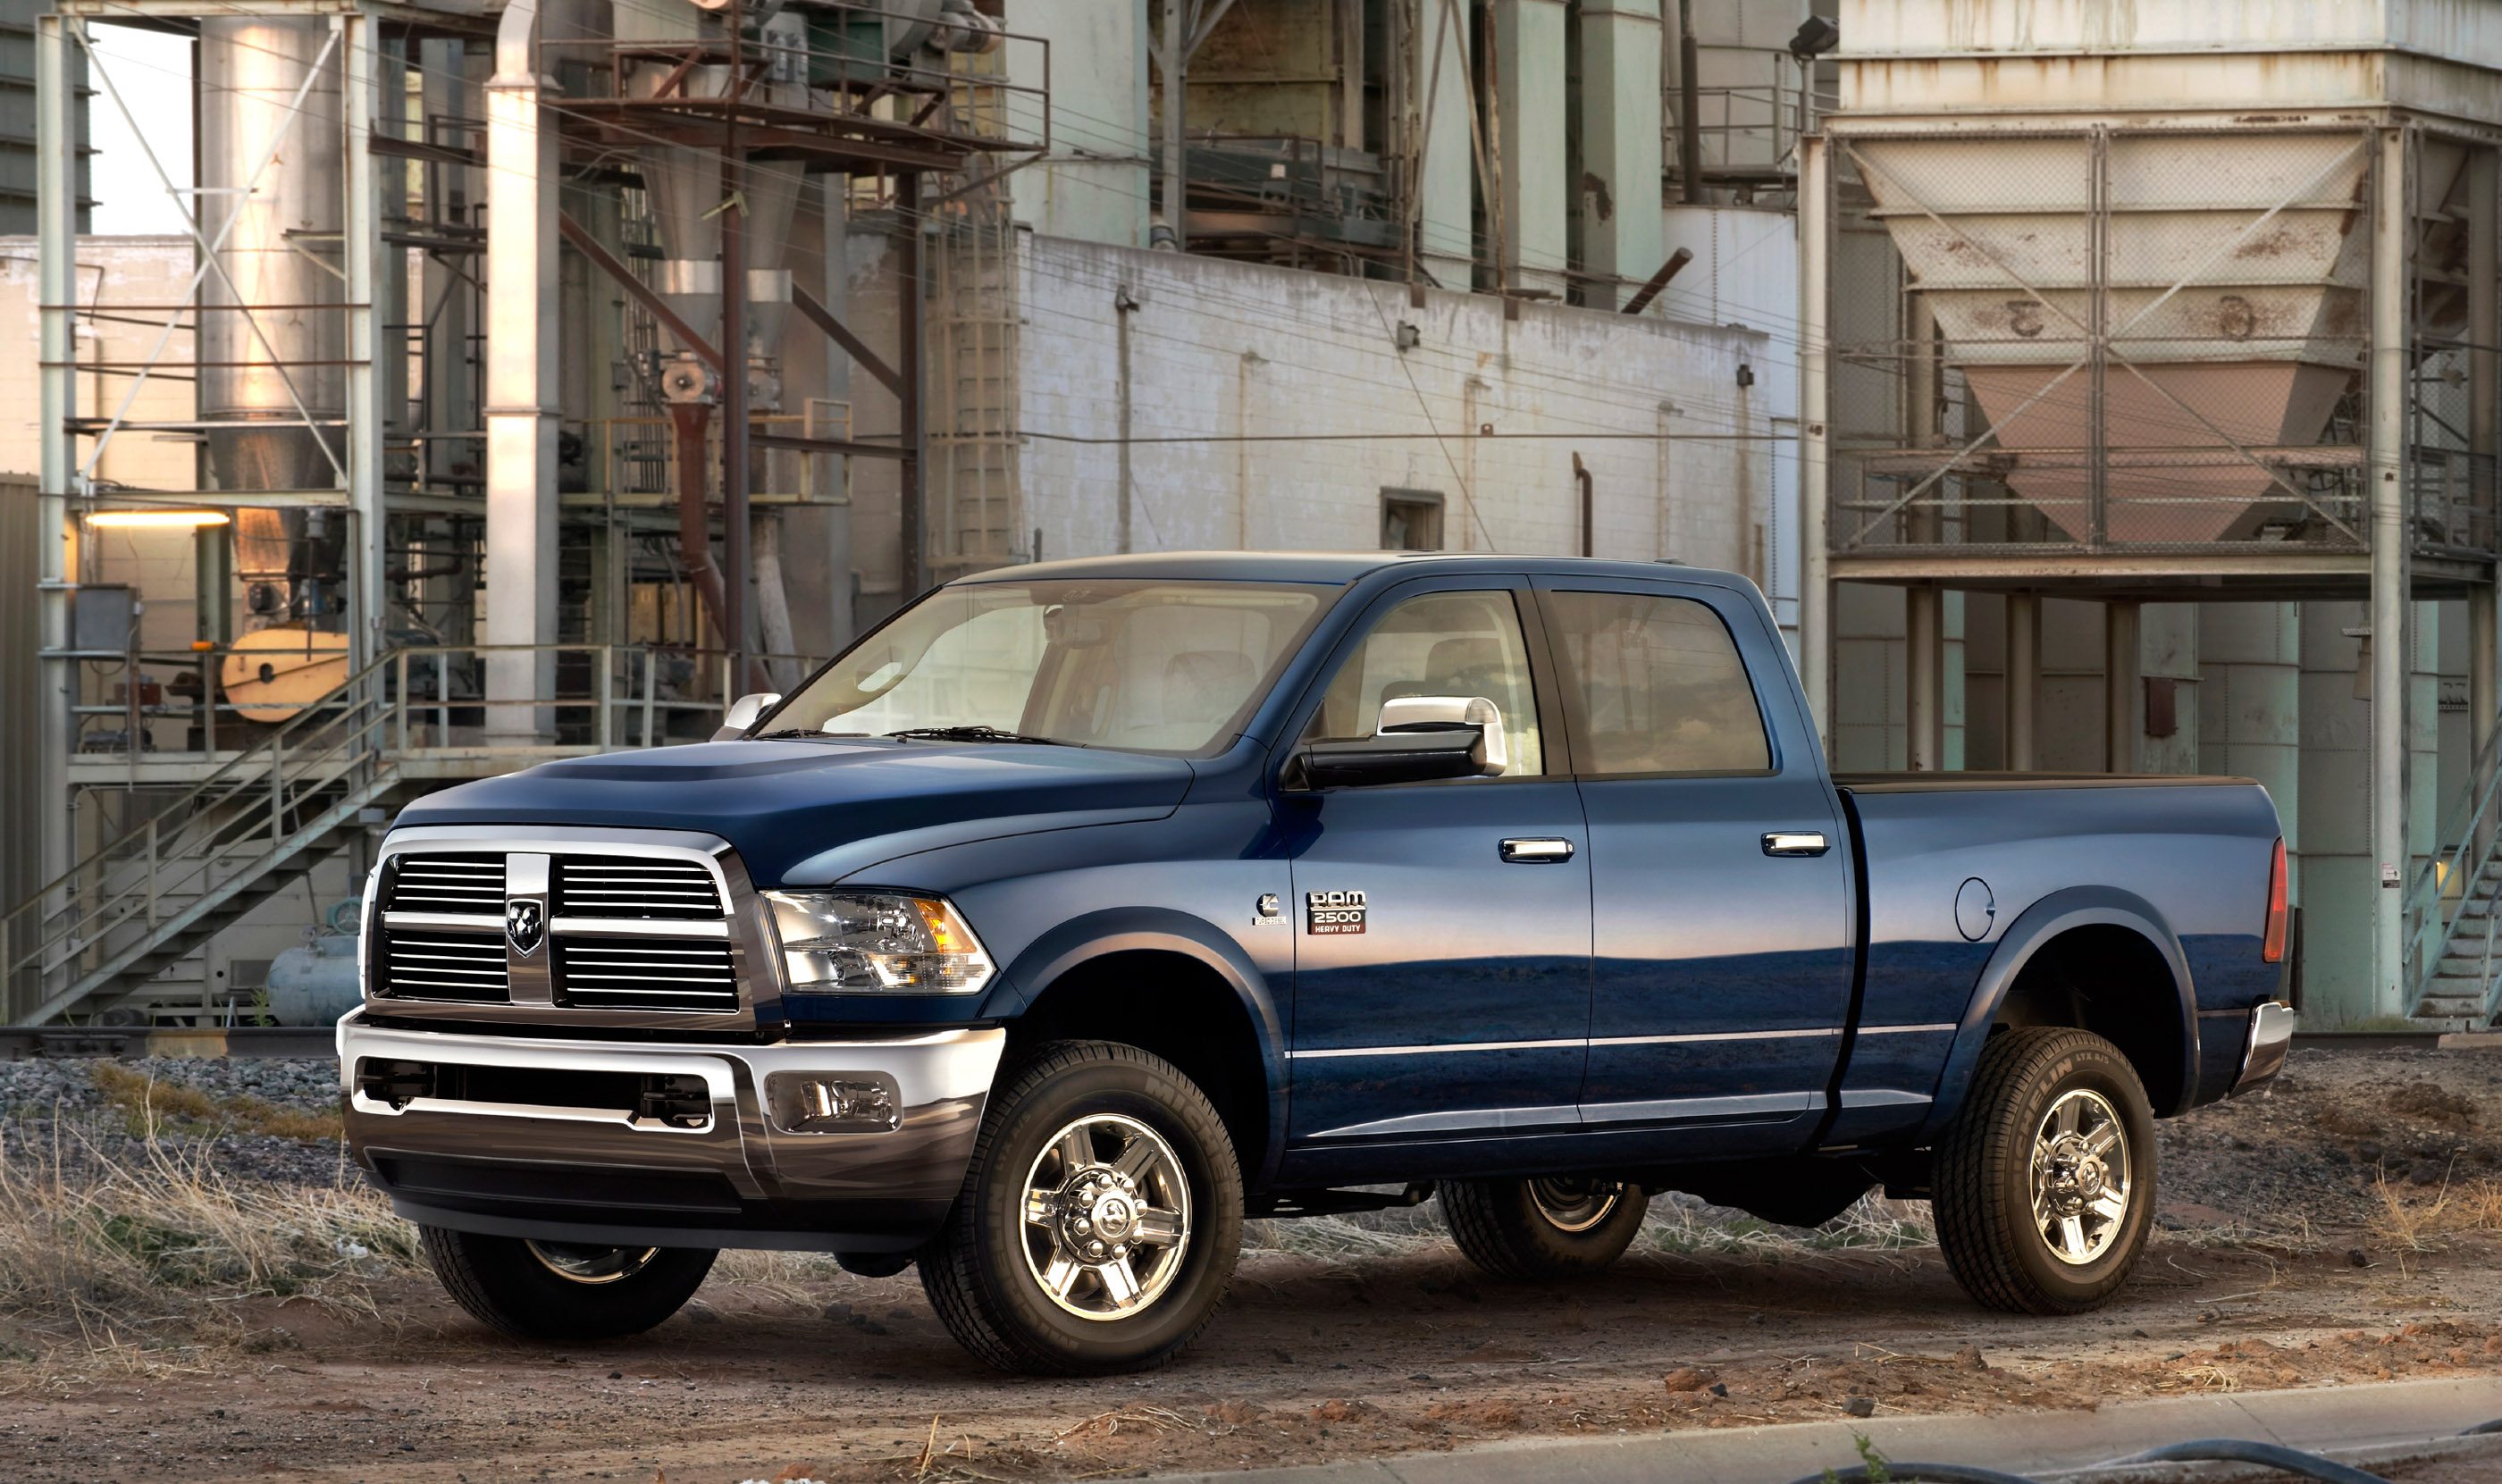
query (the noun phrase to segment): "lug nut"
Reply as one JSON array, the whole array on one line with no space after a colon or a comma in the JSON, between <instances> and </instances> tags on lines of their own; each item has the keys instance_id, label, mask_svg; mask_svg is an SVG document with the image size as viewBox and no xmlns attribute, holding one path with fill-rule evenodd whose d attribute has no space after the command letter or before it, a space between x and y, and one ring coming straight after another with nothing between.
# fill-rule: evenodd
<instances>
[{"instance_id":1,"label":"lug nut","mask_svg":"<svg viewBox=\"0 0 2502 1484\"><path fill-rule=\"evenodd\" d=\"M1081 1217L1072 1222L1074 1229L1080 1232L1086 1232L1092 1231L1092 1225L1088 1219Z\"/></svg>"},{"instance_id":2,"label":"lug nut","mask_svg":"<svg viewBox=\"0 0 2502 1484\"><path fill-rule=\"evenodd\" d=\"M1089 1242L1087 1249L1091 1255L1101 1255L1104 1250L1104 1245L1100 1240Z\"/></svg>"}]
</instances>

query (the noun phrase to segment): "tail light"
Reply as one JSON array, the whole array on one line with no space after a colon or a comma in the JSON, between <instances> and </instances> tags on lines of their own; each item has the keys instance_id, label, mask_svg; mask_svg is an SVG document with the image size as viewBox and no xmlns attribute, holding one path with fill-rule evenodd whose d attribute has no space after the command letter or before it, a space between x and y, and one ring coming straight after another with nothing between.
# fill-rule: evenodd
<instances>
[{"instance_id":1,"label":"tail light","mask_svg":"<svg viewBox=\"0 0 2502 1484\"><path fill-rule=\"evenodd\" d=\"M2263 942L2263 961L2271 963L2282 961L2286 947L2288 921L2286 851L2282 839L2279 838L2274 845L2267 915Z\"/></svg>"}]
</instances>

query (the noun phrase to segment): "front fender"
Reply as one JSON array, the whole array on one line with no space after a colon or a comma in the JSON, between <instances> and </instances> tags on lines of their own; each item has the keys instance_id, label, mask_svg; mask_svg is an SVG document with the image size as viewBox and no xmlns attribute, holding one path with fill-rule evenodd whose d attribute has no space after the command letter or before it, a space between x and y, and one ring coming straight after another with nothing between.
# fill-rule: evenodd
<instances>
[{"instance_id":1,"label":"front fender","mask_svg":"<svg viewBox=\"0 0 2502 1484\"><path fill-rule=\"evenodd\" d=\"M2159 911L2136 894L2109 887L2077 887L2053 893L2027 908L2008 928L1978 980L1942 1072L1929 1116L1914 1138L1917 1144L1929 1144L1959 1108L1995 1018L2022 969L2045 944L2070 929L2092 926L2113 926L2132 929L2155 947L2173 976L2181 1033L2181 1099L2171 1108L2154 1110L2162 1117L2184 1110L2195 1096L2198 1038L2193 984L2181 946Z\"/></svg>"},{"instance_id":2,"label":"front fender","mask_svg":"<svg viewBox=\"0 0 2502 1484\"><path fill-rule=\"evenodd\" d=\"M1256 1190L1271 1183L1283 1152L1288 1085L1282 1019L1266 976L1232 936L1201 918L1170 908L1141 906L1104 909L1072 919L1040 934L1007 964L981 1007L982 1019L1010 1020L1023 1013L1051 985L1082 963L1115 953L1166 952L1188 957L1212 970L1233 990L1254 1028L1268 1099L1268 1138L1257 1164L1257 1179L1246 1169L1245 1186Z\"/></svg>"}]
</instances>

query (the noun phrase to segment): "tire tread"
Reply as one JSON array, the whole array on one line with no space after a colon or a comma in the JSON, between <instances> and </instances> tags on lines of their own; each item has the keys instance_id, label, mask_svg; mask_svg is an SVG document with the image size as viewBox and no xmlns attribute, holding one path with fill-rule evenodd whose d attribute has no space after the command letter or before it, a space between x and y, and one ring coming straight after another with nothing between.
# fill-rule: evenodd
<instances>
[{"instance_id":1,"label":"tire tread","mask_svg":"<svg viewBox=\"0 0 2502 1484\"><path fill-rule=\"evenodd\" d=\"M943 1227L915 1255L924 1291L947 1331L979 1360L1001 1371L1024 1374L1081 1375L1101 1373L1062 1353L1029 1341L992 1310L981 1280L979 1248L975 1234L981 1187L995 1146L1007 1121L1000 1111L1018 1106L1035 1088L1061 1072L1092 1063L1127 1064L1171 1085L1173 1101L1203 1117L1220 1131L1225 1126L1202 1092L1173 1065L1139 1048L1123 1043L1096 1040L1044 1042L1001 1076L978 1133L964 1184ZM1187 1349L1214 1317L1232 1278L1229 1265L1226 1281L1185 1335L1153 1357L1120 1367L1125 1373L1160 1369ZM1229 1138L1219 1140L1210 1153L1226 1163L1235 1159Z\"/></svg>"},{"instance_id":2,"label":"tire tread","mask_svg":"<svg viewBox=\"0 0 2502 1484\"><path fill-rule=\"evenodd\" d=\"M1999 1311L2046 1316L2072 1314L2093 1305L2063 1302L2046 1293L2024 1272L2007 1237L2014 1218L2005 1199L2012 1163L2029 1165L2033 1131L2006 1116L2014 1092L2045 1074L2051 1063L2082 1050L2105 1056L2126 1068L2126 1060L2104 1038L2079 1029L2034 1027L2013 1029L1992 1037L1983 1048L1962 1104L1935 1145L1932 1209L1940 1249L1957 1282L1977 1302ZM2117 1267L2102 1286L2103 1297L2117 1289L2134 1267L2134 1260ZM2153 1201L2151 1160L2146 1165L2147 1201Z\"/></svg>"}]
</instances>

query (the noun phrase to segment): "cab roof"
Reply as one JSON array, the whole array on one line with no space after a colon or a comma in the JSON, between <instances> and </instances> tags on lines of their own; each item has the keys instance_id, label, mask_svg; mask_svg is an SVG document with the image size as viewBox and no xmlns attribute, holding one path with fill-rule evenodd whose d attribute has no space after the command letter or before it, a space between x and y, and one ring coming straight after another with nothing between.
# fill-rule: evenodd
<instances>
[{"instance_id":1,"label":"cab roof","mask_svg":"<svg viewBox=\"0 0 2502 1484\"><path fill-rule=\"evenodd\" d=\"M1383 551L1321 552L1201 551L1076 557L993 569L955 580L947 586L1067 579L1162 579L1271 582L1343 586L1384 569L1530 572L1609 571L1619 574L1660 575L1663 564L1538 556ZM1670 564L1669 570L1701 576L1706 570Z\"/></svg>"}]
</instances>

